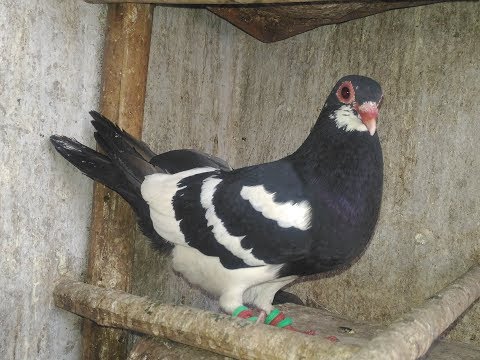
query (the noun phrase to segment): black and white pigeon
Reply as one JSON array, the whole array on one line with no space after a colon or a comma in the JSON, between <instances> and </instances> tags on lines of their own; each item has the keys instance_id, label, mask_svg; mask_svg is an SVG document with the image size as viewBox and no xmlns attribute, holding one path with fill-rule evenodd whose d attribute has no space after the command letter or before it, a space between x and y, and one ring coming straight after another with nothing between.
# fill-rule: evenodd
<instances>
[{"instance_id":1,"label":"black and white pigeon","mask_svg":"<svg viewBox=\"0 0 480 360\"><path fill-rule=\"evenodd\" d=\"M218 297L221 308L227 313L247 317L253 315L242 304L251 304L261 310L261 319L273 311L272 301L276 292L300 276L327 272L348 265L364 251L374 231L381 203L383 180L383 164L381 148L376 130L378 110L383 97L380 85L369 77L350 75L339 80L329 95L317 121L306 140L294 153L276 161L233 170L225 161L196 150L176 150L157 155L144 143L133 138L97 112L91 112L96 141L106 154L101 154L70 138L53 135L51 140L56 149L70 162L87 175L119 193L135 209L141 229L154 243L172 245L173 267L189 281Z\"/></svg>"}]
</instances>

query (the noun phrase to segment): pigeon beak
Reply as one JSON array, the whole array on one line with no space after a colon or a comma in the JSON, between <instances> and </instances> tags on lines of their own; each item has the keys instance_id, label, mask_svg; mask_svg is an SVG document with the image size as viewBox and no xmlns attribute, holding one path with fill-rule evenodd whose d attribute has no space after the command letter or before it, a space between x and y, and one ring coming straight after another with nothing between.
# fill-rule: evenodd
<instances>
[{"instance_id":1,"label":"pigeon beak","mask_svg":"<svg viewBox=\"0 0 480 360\"><path fill-rule=\"evenodd\" d=\"M369 101L364 103L358 107L357 111L360 116L361 120L368 130L371 136L375 135L376 130L376 123L378 115L378 108L376 102Z\"/></svg>"}]
</instances>

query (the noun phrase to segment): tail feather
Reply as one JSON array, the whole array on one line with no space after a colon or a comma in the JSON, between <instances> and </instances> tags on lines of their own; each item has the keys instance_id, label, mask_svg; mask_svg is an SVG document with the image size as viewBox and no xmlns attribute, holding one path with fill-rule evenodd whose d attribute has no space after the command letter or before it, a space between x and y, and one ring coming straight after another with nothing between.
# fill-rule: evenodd
<instances>
[{"instance_id":1,"label":"tail feather","mask_svg":"<svg viewBox=\"0 0 480 360\"><path fill-rule=\"evenodd\" d=\"M92 179L101 183L120 194L125 200L131 204L137 200L138 196L136 193L139 189L132 187L126 177L114 163L106 156L84 145L73 139L63 136L52 135L50 139L56 150L67 160L80 170L84 174Z\"/></svg>"},{"instance_id":2,"label":"tail feather","mask_svg":"<svg viewBox=\"0 0 480 360\"><path fill-rule=\"evenodd\" d=\"M76 167L83 173L90 178L103 184L120 195L130 204L137 216L140 227L143 233L152 240L155 245L162 250L166 250L172 246L162 239L154 230L150 214L148 205L141 196L140 187L141 183L137 181L132 181L130 176L124 172L124 168L120 167L108 157L84 145L73 139L63 136L52 135L50 139L55 148L62 156Z\"/></svg>"},{"instance_id":3,"label":"tail feather","mask_svg":"<svg viewBox=\"0 0 480 360\"><path fill-rule=\"evenodd\" d=\"M93 119L92 124L95 128L100 134L112 134L112 140L119 143L128 144L129 147L134 149L135 152L142 158L149 162L156 154L151 150L147 144L140 140L133 138L130 134L125 131L121 129L107 118L97 112L93 110L89 112ZM125 146L124 144L119 147Z\"/></svg>"},{"instance_id":4,"label":"tail feather","mask_svg":"<svg viewBox=\"0 0 480 360\"><path fill-rule=\"evenodd\" d=\"M163 172L161 169L157 168L145 160L135 153L132 152L133 148L129 149L125 147L120 149L118 142L113 142L109 135L110 134L102 134L95 132L94 136L98 144L106 153L108 157L122 172L127 179L139 189L146 175Z\"/></svg>"},{"instance_id":5,"label":"tail feather","mask_svg":"<svg viewBox=\"0 0 480 360\"><path fill-rule=\"evenodd\" d=\"M121 161L121 154L126 154L129 158L130 162L135 162L134 156L149 163L151 166L149 171L175 173L198 167L211 167L227 171L233 170L225 161L219 158L197 150L192 149L174 150L161 154L157 155L143 142L134 138L107 118L95 111L90 111L92 118L92 123L97 131L95 137L100 145L114 161ZM136 175L141 175L142 171ZM142 167L147 166L144 163ZM147 171L144 168L143 172Z\"/></svg>"},{"instance_id":6,"label":"tail feather","mask_svg":"<svg viewBox=\"0 0 480 360\"><path fill-rule=\"evenodd\" d=\"M149 161L155 154L150 150L146 144L133 138L127 133L119 128L109 120L96 112L92 111L90 113L94 119L92 123L96 130L94 136L99 146L106 152L108 157L121 169L128 180L135 184L139 188L146 175L163 172L161 168L153 166ZM142 157L143 153L147 158Z\"/></svg>"}]
</instances>

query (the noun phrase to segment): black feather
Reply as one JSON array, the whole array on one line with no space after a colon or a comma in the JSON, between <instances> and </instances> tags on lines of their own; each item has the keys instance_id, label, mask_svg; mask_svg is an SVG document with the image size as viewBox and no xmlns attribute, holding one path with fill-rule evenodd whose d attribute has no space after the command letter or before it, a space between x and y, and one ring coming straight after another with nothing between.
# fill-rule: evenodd
<instances>
[{"instance_id":1,"label":"black feather","mask_svg":"<svg viewBox=\"0 0 480 360\"><path fill-rule=\"evenodd\" d=\"M134 149L137 154L143 159L149 162L156 154L151 150L147 144L142 141L133 138L130 134L125 131L121 129L107 118L97 112L93 110L89 112L93 119L92 123L97 131L102 134L113 134L113 140L118 142L127 144ZM120 146L122 147L126 145Z\"/></svg>"},{"instance_id":2,"label":"black feather","mask_svg":"<svg viewBox=\"0 0 480 360\"><path fill-rule=\"evenodd\" d=\"M122 172L113 163L108 157L80 143L74 139L63 136L52 135L50 139L56 150L66 159L86 175L92 179L101 183L113 190L116 191L130 203L136 199L135 190L130 184Z\"/></svg>"},{"instance_id":3,"label":"black feather","mask_svg":"<svg viewBox=\"0 0 480 360\"><path fill-rule=\"evenodd\" d=\"M232 170L228 163L219 158L197 150L189 149L183 150L173 150L157 155L150 160L152 164L166 170L170 173L176 173L198 167L211 167L226 171Z\"/></svg>"},{"instance_id":4,"label":"black feather","mask_svg":"<svg viewBox=\"0 0 480 360\"><path fill-rule=\"evenodd\" d=\"M155 232L150 215L148 205L141 196L140 189L140 183L137 181L131 181L131 176L127 176L125 172L115 163L108 157L98 152L83 145L74 139L62 136L52 135L50 139L56 150L66 159L86 175L92 179L103 184L120 195L128 202L135 212L140 228L145 235L152 240L156 247L163 251L170 249L171 245L164 240Z\"/></svg>"},{"instance_id":5,"label":"black feather","mask_svg":"<svg viewBox=\"0 0 480 360\"><path fill-rule=\"evenodd\" d=\"M185 237L185 241L192 247L196 248L205 255L218 257L223 266L229 269L234 269L244 267L248 267L243 260L237 257L229 251L217 240L212 232L212 227L207 225L206 212L200 201L201 188L203 180L215 173L209 172L195 175L182 180L178 185L179 189L173 199L176 220L180 221L180 228Z\"/></svg>"}]
</instances>

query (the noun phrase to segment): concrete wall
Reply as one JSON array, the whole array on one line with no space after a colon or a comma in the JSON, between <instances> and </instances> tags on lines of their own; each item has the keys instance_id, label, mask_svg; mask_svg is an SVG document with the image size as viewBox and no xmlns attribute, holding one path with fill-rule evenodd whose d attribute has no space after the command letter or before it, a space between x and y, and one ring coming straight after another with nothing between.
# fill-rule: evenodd
<instances>
[{"instance_id":1,"label":"concrete wall","mask_svg":"<svg viewBox=\"0 0 480 360\"><path fill-rule=\"evenodd\" d=\"M480 260L480 157L478 149L480 103L476 100L480 90L480 46L480 2L442 4L394 11L338 25L323 27L279 43L262 44L204 10L158 7L155 12L144 138L159 151L187 147L199 148L225 158L236 167L276 159L292 151L302 142L316 118L329 91L339 77L353 73L368 75L378 80L384 88L385 98L379 121L379 130L385 158L385 189L381 218L373 241L363 258L348 271L336 277L297 284L291 289L312 306L323 306L353 318L383 321L392 319L442 288ZM210 308L217 306L197 289L192 289L163 266L167 261L157 254L150 256L151 248L139 241L137 256L137 293L150 294L163 300ZM480 344L480 308L478 304L469 311L452 335L459 340Z\"/></svg>"},{"instance_id":2,"label":"concrete wall","mask_svg":"<svg viewBox=\"0 0 480 360\"><path fill-rule=\"evenodd\" d=\"M0 359L78 359L80 355L80 343L79 318L55 308L52 302L52 292L55 281L63 274L81 279L86 263L86 251L91 201L92 183L53 152L48 140L51 133L69 134L89 144L93 143L86 110L97 107L105 12L103 6L90 5L78 0L42 0L22 1L2 0L0 4L0 260Z\"/></svg>"}]
</instances>

